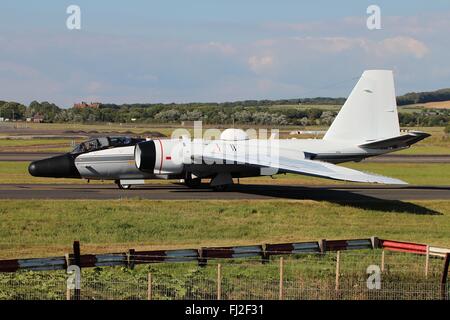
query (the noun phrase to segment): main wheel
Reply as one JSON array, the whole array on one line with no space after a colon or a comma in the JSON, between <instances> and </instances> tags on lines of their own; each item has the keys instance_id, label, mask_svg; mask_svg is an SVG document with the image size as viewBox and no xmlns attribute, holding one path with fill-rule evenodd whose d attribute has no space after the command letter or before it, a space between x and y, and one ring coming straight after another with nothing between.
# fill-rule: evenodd
<instances>
[{"instance_id":1,"label":"main wheel","mask_svg":"<svg viewBox=\"0 0 450 320\"><path fill-rule=\"evenodd\" d=\"M185 179L185 185L189 187L190 188L197 188L201 186L201 178L197 178L191 179L193 178L187 178L189 179Z\"/></svg>"}]
</instances>

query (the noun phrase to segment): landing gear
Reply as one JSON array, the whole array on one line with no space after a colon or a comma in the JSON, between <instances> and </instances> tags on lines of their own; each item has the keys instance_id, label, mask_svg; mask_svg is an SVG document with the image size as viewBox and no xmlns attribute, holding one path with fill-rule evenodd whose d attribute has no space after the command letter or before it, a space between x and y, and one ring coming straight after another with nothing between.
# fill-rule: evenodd
<instances>
[{"instance_id":1,"label":"landing gear","mask_svg":"<svg viewBox=\"0 0 450 320\"><path fill-rule=\"evenodd\" d=\"M221 192L227 191L227 190L233 183L232 177L230 173L219 173L211 180L210 185L214 191Z\"/></svg>"},{"instance_id":2,"label":"landing gear","mask_svg":"<svg viewBox=\"0 0 450 320\"><path fill-rule=\"evenodd\" d=\"M116 180L115 182L119 189L129 189L131 188L131 184L122 184L121 185L120 180Z\"/></svg>"},{"instance_id":3,"label":"landing gear","mask_svg":"<svg viewBox=\"0 0 450 320\"><path fill-rule=\"evenodd\" d=\"M189 174L184 180L185 185L189 187L190 188L199 188L201 185L201 178L192 178Z\"/></svg>"}]
</instances>

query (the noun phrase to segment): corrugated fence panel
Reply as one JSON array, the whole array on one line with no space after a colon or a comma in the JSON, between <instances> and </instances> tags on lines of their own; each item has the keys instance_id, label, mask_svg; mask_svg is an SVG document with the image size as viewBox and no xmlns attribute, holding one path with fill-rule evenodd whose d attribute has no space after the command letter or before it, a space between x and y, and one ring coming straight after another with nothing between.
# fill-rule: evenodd
<instances>
[{"instance_id":1,"label":"corrugated fence panel","mask_svg":"<svg viewBox=\"0 0 450 320\"><path fill-rule=\"evenodd\" d=\"M450 249L444 248L434 247L430 247L429 250L430 255L442 257L446 257L444 256L448 253L450 253Z\"/></svg>"},{"instance_id":2,"label":"corrugated fence panel","mask_svg":"<svg viewBox=\"0 0 450 320\"><path fill-rule=\"evenodd\" d=\"M338 251L345 250L366 249L372 249L372 243L371 239L352 239L350 240L326 240L326 251Z\"/></svg>"},{"instance_id":3,"label":"corrugated fence panel","mask_svg":"<svg viewBox=\"0 0 450 320\"><path fill-rule=\"evenodd\" d=\"M268 256L273 255L289 254L308 253L320 253L320 247L318 242L304 242L300 243L292 243L270 244L266 244L266 252Z\"/></svg>"},{"instance_id":4,"label":"corrugated fence panel","mask_svg":"<svg viewBox=\"0 0 450 320\"><path fill-rule=\"evenodd\" d=\"M171 262L177 262L196 261L198 258L198 250L194 249L186 249L182 250L169 250L165 251L166 253L166 260L164 261Z\"/></svg>"},{"instance_id":5,"label":"corrugated fence panel","mask_svg":"<svg viewBox=\"0 0 450 320\"><path fill-rule=\"evenodd\" d=\"M387 240L380 240L382 248L386 249L387 250L405 252L420 254L426 254L427 249L427 245L423 244L419 244L413 243L403 242Z\"/></svg>"},{"instance_id":6,"label":"corrugated fence panel","mask_svg":"<svg viewBox=\"0 0 450 320\"><path fill-rule=\"evenodd\" d=\"M65 257L52 257L50 258L44 258L22 259L17 259L20 270L21 269L37 271L53 270L66 269L66 262Z\"/></svg>"},{"instance_id":7,"label":"corrugated fence panel","mask_svg":"<svg viewBox=\"0 0 450 320\"><path fill-rule=\"evenodd\" d=\"M353 240L347 240L347 250L362 249L372 249L372 243L371 239L355 239Z\"/></svg>"},{"instance_id":8,"label":"corrugated fence panel","mask_svg":"<svg viewBox=\"0 0 450 320\"><path fill-rule=\"evenodd\" d=\"M195 249L164 250L146 251L135 251L131 249L128 253L124 253L90 254L80 255L80 267L84 268L88 267L103 266L128 266L133 267L134 264L139 264L161 262L176 262L199 261L199 263L205 263L208 258L214 259L262 257L267 258L272 255L310 253L321 253L321 248L319 242L299 242L297 243L287 243L243 246L227 247L207 247L199 250ZM51 257L49 258L15 259L7 260L0 260L0 272L14 272L21 269L39 271L64 269L67 267L65 257ZM326 251L351 250L362 249L372 249L372 239L352 239L350 240L322 240L321 243ZM378 239L377 242L381 248L388 250L406 252L420 254L426 254L427 249L427 245L414 243ZM429 254L435 256L444 257L446 253L450 253L450 249L435 247L429 247ZM75 263L73 253L69 255L71 265Z\"/></svg>"},{"instance_id":9,"label":"corrugated fence panel","mask_svg":"<svg viewBox=\"0 0 450 320\"><path fill-rule=\"evenodd\" d=\"M201 249L202 254L202 258L243 258L254 257L263 255L263 248L259 244L255 246L250 246L228 247L210 247Z\"/></svg>"},{"instance_id":10,"label":"corrugated fence panel","mask_svg":"<svg viewBox=\"0 0 450 320\"><path fill-rule=\"evenodd\" d=\"M95 255L95 266L127 266L127 258L126 254L122 253L114 253L110 254L103 254Z\"/></svg>"},{"instance_id":11,"label":"corrugated fence panel","mask_svg":"<svg viewBox=\"0 0 450 320\"><path fill-rule=\"evenodd\" d=\"M13 259L9 260L4 260L0 261L0 272L15 272L19 270L19 263L17 259Z\"/></svg>"},{"instance_id":12,"label":"corrugated fence panel","mask_svg":"<svg viewBox=\"0 0 450 320\"><path fill-rule=\"evenodd\" d=\"M135 264L151 263L158 262L179 262L194 261L198 259L198 249L182 249L180 250L168 250L146 251L136 251L133 256Z\"/></svg>"}]
</instances>

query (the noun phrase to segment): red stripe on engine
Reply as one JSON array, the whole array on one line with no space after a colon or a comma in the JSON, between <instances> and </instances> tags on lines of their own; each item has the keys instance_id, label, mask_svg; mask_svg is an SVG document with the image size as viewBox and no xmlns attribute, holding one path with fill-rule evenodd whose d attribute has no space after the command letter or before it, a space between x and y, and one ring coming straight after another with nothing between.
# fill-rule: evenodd
<instances>
[{"instance_id":1,"label":"red stripe on engine","mask_svg":"<svg viewBox=\"0 0 450 320\"><path fill-rule=\"evenodd\" d=\"M163 146L161 140L158 140L160 144L160 154L161 152L160 159L160 163L159 174L161 174L161 171L163 163Z\"/></svg>"}]
</instances>

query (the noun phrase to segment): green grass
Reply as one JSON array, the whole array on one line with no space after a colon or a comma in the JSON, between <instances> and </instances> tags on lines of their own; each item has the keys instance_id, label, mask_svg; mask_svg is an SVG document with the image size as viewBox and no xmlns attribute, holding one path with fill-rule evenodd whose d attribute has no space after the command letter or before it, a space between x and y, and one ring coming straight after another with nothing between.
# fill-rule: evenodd
<instances>
[{"instance_id":1,"label":"green grass","mask_svg":"<svg viewBox=\"0 0 450 320\"><path fill-rule=\"evenodd\" d=\"M51 152L60 153L67 152L73 149L72 143L76 144L80 142L79 140L50 138L48 139L38 138L36 139L0 139L0 152Z\"/></svg>"},{"instance_id":2,"label":"green grass","mask_svg":"<svg viewBox=\"0 0 450 320\"><path fill-rule=\"evenodd\" d=\"M59 139L52 138L48 139L0 139L0 147L25 147L32 146L53 145L57 144L60 145L70 145L72 140L68 139Z\"/></svg>"},{"instance_id":3,"label":"green grass","mask_svg":"<svg viewBox=\"0 0 450 320\"><path fill-rule=\"evenodd\" d=\"M387 201L352 201L339 203L304 200L243 200L235 202L217 200L205 201L157 201L130 199L109 201L95 200L3 200L0 209L0 258L60 255L69 251L73 240L81 240L83 252L111 252L133 248L151 248L196 247L212 245L236 245L273 242L311 240L325 238L332 239L366 237L373 235L394 239L429 243L444 246L450 246L450 201L415 201L409 202Z\"/></svg>"}]
</instances>

